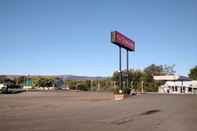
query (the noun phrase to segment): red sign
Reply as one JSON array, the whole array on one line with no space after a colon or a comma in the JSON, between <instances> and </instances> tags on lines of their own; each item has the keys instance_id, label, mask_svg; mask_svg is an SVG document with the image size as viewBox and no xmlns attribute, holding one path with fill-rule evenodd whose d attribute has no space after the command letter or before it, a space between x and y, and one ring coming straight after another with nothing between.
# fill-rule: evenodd
<instances>
[{"instance_id":1,"label":"red sign","mask_svg":"<svg viewBox=\"0 0 197 131\"><path fill-rule=\"evenodd\" d=\"M111 33L111 39L112 43L113 43L130 51L134 51L135 49L135 42L132 40L128 38L119 32L115 31Z\"/></svg>"}]
</instances>

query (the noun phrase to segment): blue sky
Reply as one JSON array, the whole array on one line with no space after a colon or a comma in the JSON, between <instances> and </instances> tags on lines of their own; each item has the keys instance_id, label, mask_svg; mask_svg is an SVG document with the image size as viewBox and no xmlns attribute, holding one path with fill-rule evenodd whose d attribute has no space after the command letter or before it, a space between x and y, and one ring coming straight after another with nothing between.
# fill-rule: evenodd
<instances>
[{"instance_id":1,"label":"blue sky","mask_svg":"<svg viewBox=\"0 0 197 131\"><path fill-rule=\"evenodd\" d=\"M136 42L136 52L131 52L129 60L130 68L141 69L153 63L158 64L176 65L175 69L178 74L187 75L190 69L197 64L197 11L197 0L80 0L0 0L0 74L68 74L79 75L102 76L107 76L111 75L113 71L118 69L118 48L110 42L110 32L116 30L120 31L132 39ZM126 62L122 61L125 68L126 68Z\"/></svg>"}]
</instances>

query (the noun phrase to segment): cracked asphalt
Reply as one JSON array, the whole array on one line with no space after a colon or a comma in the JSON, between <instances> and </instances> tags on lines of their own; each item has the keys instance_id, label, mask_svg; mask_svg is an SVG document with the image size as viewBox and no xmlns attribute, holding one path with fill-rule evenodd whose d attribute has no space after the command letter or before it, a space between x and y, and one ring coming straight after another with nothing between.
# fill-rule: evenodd
<instances>
[{"instance_id":1,"label":"cracked asphalt","mask_svg":"<svg viewBox=\"0 0 197 131\"><path fill-rule=\"evenodd\" d=\"M0 130L4 131L52 131L56 130L59 131L118 131L122 130L127 131L193 131L197 130L197 95L170 95L148 94L144 94L135 96L131 96L127 99L122 101L114 101L112 93L100 92L84 92L62 91L50 91L46 92L26 92L18 94L6 95L0 94Z\"/></svg>"}]
</instances>

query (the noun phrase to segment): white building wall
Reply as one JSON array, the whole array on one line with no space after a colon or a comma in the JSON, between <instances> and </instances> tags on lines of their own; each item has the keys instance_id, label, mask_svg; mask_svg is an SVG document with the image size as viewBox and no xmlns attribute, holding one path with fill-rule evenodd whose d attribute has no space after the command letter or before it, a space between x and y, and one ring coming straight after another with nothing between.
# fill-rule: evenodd
<instances>
[{"instance_id":1,"label":"white building wall","mask_svg":"<svg viewBox=\"0 0 197 131\"><path fill-rule=\"evenodd\" d=\"M4 84L0 84L0 90L1 90L3 86L4 88Z\"/></svg>"},{"instance_id":2,"label":"white building wall","mask_svg":"<svg viewBox=\"0 0 197 131\"><path fill-rule=\"evenodd\" d=\"M180 81L167 81L164 85L160 86L158 91L159 93L163 93L178 94L197 94L197 81L182 81L184 82Z\"/></svg>"}]
</instances>

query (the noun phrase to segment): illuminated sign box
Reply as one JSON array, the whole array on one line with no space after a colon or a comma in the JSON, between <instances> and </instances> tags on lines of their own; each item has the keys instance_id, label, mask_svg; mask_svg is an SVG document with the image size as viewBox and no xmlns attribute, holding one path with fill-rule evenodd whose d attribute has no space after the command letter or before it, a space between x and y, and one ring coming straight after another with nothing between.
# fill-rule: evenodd
<instances>
[{"instance_id":1,"label":"illuminated sign box","mask_svg":"<svg viewBox=\"0 0 197 131\"><path fill-rule=\"evenodd\" d=\"M115 31L113 32L111 32L111 39L112 43L113 43L121 47L126 49L127 50L131 51L135 51L135 42L132 40L128 38L119 32Z\"/></svg>"}]
</instances>

